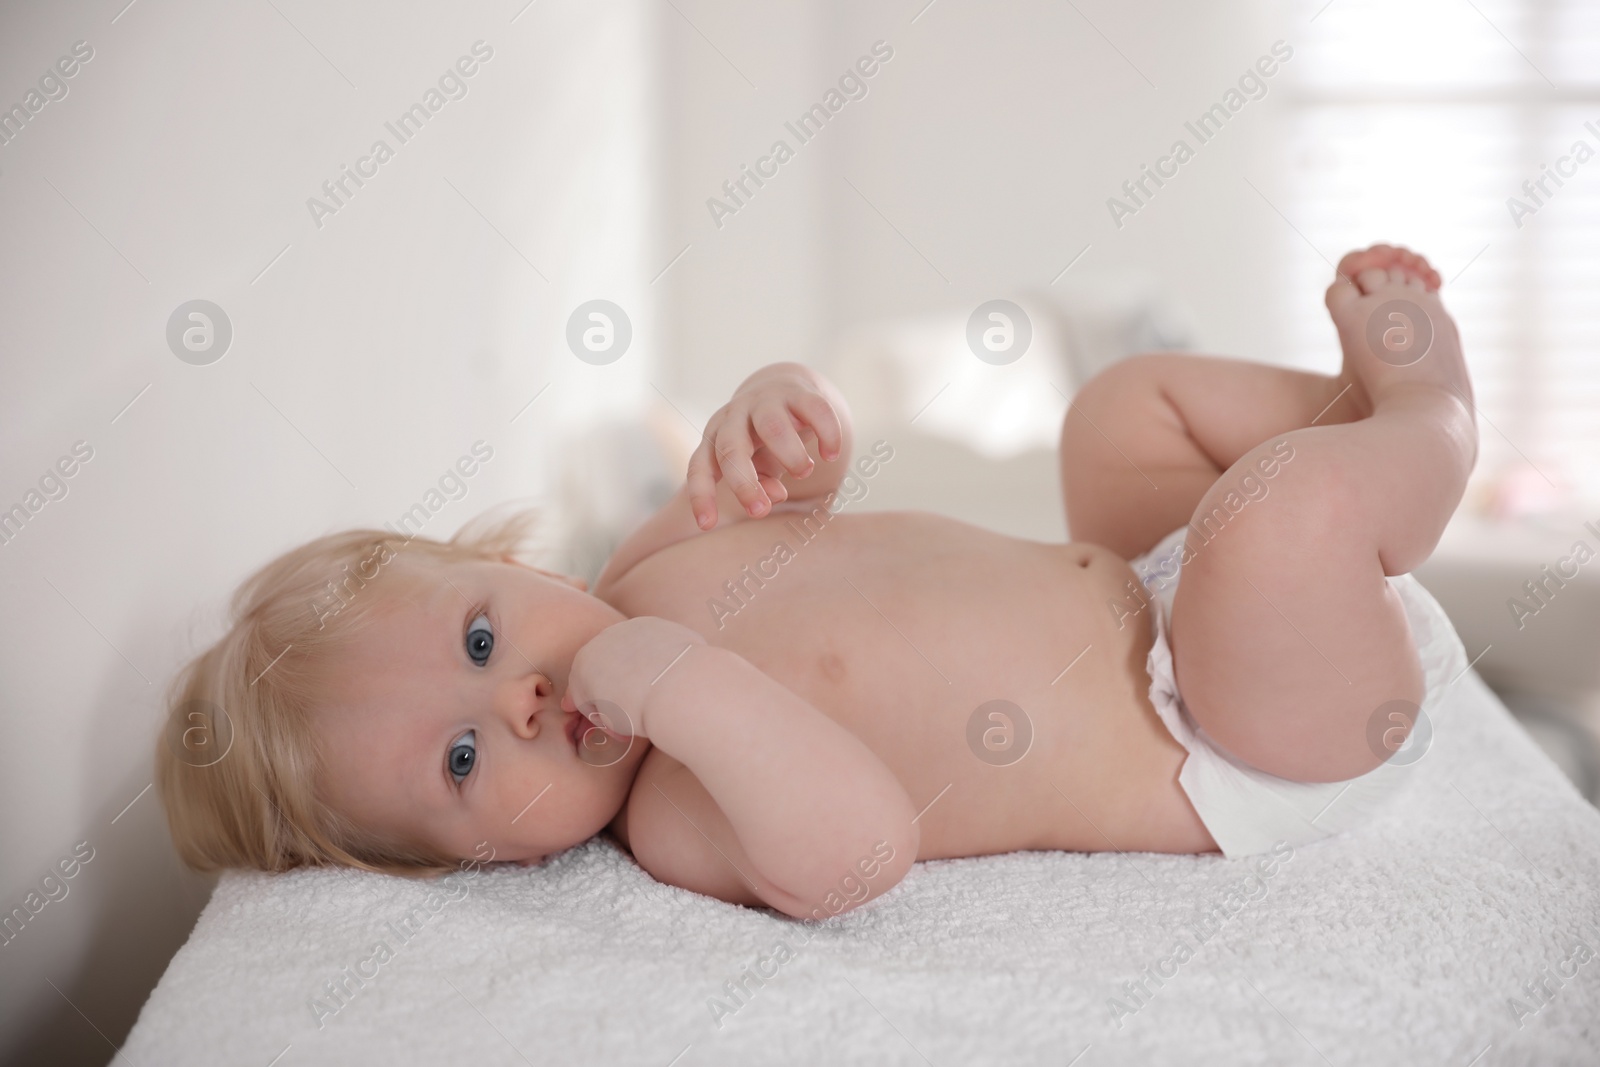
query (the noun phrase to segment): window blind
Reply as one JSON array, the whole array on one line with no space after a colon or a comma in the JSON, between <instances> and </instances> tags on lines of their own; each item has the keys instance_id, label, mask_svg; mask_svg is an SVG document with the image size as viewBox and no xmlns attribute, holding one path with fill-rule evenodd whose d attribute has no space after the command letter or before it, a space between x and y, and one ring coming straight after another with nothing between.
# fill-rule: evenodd
<instances>
[{"instance_id":1,"label":"window blind","mask_svg":"<svg viewBox=\"0 0 1600 1067\"><path fill-rule=\"evenodd\" d=\"M1570 506L1600 504L1600 5L1591 0L1427 0L1311 0L1293 6L1291 23L1304 26L1290 70L1287 215L1310 243L1330 259L1377 239L1406 244L1429 255L1444 277L1446 302L1459 323L1479 403L1481 449L1477 484L1517 482ZM1310 363L1328 347L1327 324L1301 317L1290 328L1296 362ZM1327 263L1310 254L1296 257L1287 282L1303 292L1326 285Z\"/></svg>"}]
</instances>

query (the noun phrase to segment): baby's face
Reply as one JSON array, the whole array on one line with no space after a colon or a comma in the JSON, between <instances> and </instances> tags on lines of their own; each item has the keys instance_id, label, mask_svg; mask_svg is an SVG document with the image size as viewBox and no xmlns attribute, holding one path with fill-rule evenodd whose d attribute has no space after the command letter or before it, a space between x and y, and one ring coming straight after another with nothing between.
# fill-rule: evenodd
<instances>
[{"instance_id":1,"label":"baby's face","mask_svg":"<svg viewBox=\"0 0 1600 1067\"><path fill-rule=\"evenodd\" d=\"M575 652L602 630L626 617L581 589L581 583L512 563L436 560L402 555L362 595L380 595L368 628L354 637L347 654L331 666L327 696L316 714L323 755L319 784L336 809L363 827L426 842L459 858L481 857L479 845L487 841L496 859L532 862L591 837L605 827L623 805L648 743L613 741L561 706Z\"/></svg>"}]
</instances>

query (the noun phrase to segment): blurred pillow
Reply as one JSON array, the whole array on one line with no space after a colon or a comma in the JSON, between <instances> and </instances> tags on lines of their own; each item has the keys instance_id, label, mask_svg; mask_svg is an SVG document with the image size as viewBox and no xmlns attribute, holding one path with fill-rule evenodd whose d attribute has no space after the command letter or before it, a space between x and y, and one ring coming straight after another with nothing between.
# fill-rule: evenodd
<instances>
[{"instance_id":1,"label":"blurred pillow","mask_svg":"<svg viewBox=\"0 0 1600 1067\"><path fill-rule=\"evenodd\" d=\"M980 337L986 321L979 307L867 323L846 335L825 370L842 389L863 427L895 427L912 422L924 433L956 441L987 457L1004 458L1037 448L1055 449L1065 404L1078 386L1109 364L1132 353L1154 349L1189 347L1190 331L1149 275L1106 272L1063 280L1057 286L1008 296L1023 313L1031 339L1020 355L1001 365L979 357L969 336ZM1004 322L1020 336L1023 324Z\"/></svg>"}]
</instances>

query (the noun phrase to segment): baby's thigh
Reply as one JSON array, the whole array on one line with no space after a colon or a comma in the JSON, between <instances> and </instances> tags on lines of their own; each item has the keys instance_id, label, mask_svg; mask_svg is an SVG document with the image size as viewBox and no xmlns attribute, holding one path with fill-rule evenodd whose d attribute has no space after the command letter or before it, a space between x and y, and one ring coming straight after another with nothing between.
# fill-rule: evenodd
<instances>
[{"instance_id":1,"label":"baby's thigh","mask_svg":"<svg viewBox=\"0 0 1600 1067\"><path fill-rule=\"evenodd\" d=\"M1232 488L1236 512L1227 508L1228 474L1204 498L1189 527L1188 548L1172 610L1172 643L1177 684L1190 715L1223 750L1270 774L1301 781L1342 781L1373 770L1387 753L1369 742L1368 723L1376 710L1398 699L1420 704L1424 680L1403 605L1374 554L1357 538L1341 535L1348 518L1336 480L1320 477L1310 454L1289 463L1266 496L1251 501Z\"/></svg>"}]
</instances>

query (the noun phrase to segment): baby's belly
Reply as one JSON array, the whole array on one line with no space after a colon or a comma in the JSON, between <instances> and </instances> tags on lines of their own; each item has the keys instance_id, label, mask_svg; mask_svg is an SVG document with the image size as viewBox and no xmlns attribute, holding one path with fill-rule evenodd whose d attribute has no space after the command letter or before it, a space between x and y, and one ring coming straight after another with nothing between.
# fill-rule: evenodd
<instances>
[{"instance_id":1,"label":"baby's belly","mask_svg":"<svg viewBox=\"0 0 1600 1067\"><path fill-rule=\"evenodd\" d=\"M1126 590L1133 573L1118 556L1094 546L1024 542L934 516L912 514L837 516L811 537L779 516L676 546L641 564L611 597L621 611L670 617L700 630L712 642L737 652L859 736L897 775L919 810L923 860L1038 848L1197 851L1211 846L1175 779L1185 754L1161 725L1147 699L1151 620Z\"/></svg>"}]
</instances>

